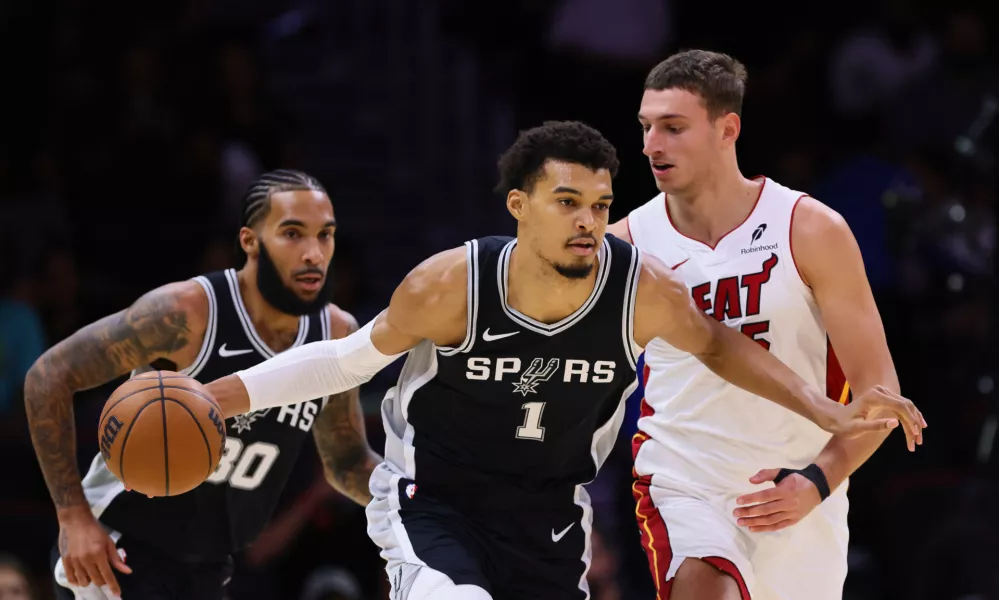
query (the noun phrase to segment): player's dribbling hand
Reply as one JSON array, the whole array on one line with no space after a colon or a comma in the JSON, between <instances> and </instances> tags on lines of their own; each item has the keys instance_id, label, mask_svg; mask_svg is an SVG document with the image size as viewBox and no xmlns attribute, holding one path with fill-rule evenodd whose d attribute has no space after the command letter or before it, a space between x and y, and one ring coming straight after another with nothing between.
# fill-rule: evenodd
<instances>
[{"instance_id":1,"label":"player's dribbling hand","mask_svg":"<svg viewBox=\"0 0 999 600\"><path fill-rule=\"evenodd\" d=\"M60 527L58 546L68 582L73 586L85 587L92 583L101 586L107 585L115 595L120 595L120 587L111 567L127 575L132 572L118 553L114 543L105 530L92 515L88 507L72 515L60 519Z\"/></svg>"},{"instance_id":2,"label":"player's dribbling hand","mask_svg":"<svg viewBox=\"0 0 999 600\"><path fill-rule=\"evenodd\" d=\"M851 438L859 437L864 434L893 429L901 425L906 437L907 446L910 451L915 451L915 446L923 443L922 429L928 426L921 413L910 400L882 386L878 385L855 397L852 402L836 412L831 425L827 430L832 433Z\"/></svg>"},{"instance_id":3,"label":"player's dribbling hand","mask_svg":"<svg viewBox=\"0 0 999 600\"><path fill-rule=\"evenodd\" d=\"M741 496L735 500L740 507L734 510L738 525L746 527L752 532L768 532L781 530L797 523L811 512L822 501L819 492L815 485L805 477L796 473L792 473L780 481L775 487ZM752 483L759 484L775 480L780 469L764 469L749 479Z\"/></svg>"}]
</instances>

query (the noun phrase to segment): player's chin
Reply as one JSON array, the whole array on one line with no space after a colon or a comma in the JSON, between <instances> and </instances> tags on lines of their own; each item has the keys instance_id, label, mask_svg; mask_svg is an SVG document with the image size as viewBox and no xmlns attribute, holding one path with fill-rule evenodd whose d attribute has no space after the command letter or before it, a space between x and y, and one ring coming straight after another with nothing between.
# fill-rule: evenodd
<instances>
[{"instance_id":1,"label":"player's chin","mask_svg":"<svg viewBox=\"0 0 999 600\"><path fill-rule=\"evenodd\" d=\"M682 174L678 172L676 166L673 166L664 172L656 170L654 167L652 173L655 179L656 187L661 191L667 193L672 193L681 190L684 185Z\"/></svg>"},{"instance_id":2,"label":"player's chin","mask_svg":"<svg viewBox=\"0 0 999 600\"><path fill-rule=\"evenodd\" d=\"M672 194L680 191L684 188L675 179L664 179L656 178L656 186L659 191L668 194Z\"/></svg>"},{"instance_id":3,"label":"player's chin","mask_svg":"<svg viewBox=\"0 0 999 600\"><path fill-rule=\"evenodd\" d=\"M577 256L573 255L555 264L556 270L563 276L570 279L584 279L589 276L595 264L595 256Z\"/></svg>"}]
</instances>

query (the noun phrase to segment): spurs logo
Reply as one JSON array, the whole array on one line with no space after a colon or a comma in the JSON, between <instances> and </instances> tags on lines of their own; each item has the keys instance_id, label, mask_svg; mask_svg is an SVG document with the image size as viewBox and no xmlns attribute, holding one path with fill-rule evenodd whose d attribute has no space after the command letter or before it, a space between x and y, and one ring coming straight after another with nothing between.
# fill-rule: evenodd
<instances>
[{"instance_id":1,"label":"spurs logo","mask_svg":"<svg viewBox=\"0 0 999 600\"><path fill-rule=\"evenodd\" d=\"M241 415L236 415L233 419L233 427L236 429L237 433L241 433L250 430L253 424L257 419L265 416L270 412L271 408L267 408L250 413Z\"/></svg>"},{"instance_id":2,"label":"spurs logo","mask_svg":"<svg viewBox=\"0 0 999 600\"><path fill-rule=\"evenodd\" d=\"M546 381L558 370L560 359L556 358L551 359L545 364L541 358L535 358L528 369L521 374L519 381L513 383L514 387L514 393L520 393L525 397L530 393L537 393L536 388L540 383Z\"/></svg>"}]
</instances>

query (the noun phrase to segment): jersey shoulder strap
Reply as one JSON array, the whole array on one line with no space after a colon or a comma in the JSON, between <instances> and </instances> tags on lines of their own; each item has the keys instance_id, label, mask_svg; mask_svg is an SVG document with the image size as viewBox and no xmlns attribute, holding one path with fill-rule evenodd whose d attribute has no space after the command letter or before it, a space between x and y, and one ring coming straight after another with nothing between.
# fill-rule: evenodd
<instances>
[{"instance_id":1,"label":"jersey shoulder strap","mask_svg":"<svg viewBox=\"0 0 999 600\"><path fill-rule=\"evenodd\" d=\"M498 294L495 276L497 263L503 250L514 238L506 236L488 236L471 240L465 242L466 260L466 294L467 302L466 325L466 336L460 345L452 347L437 347L442 356L451 356L461 353L468 353L472 348L476 340L476 333L481 300L484 294Z\"/></svg>"},{"instance_id":2,"label":"jersey shoulder strap","mask_svg":"<svg viewBox=\"0 0 999 600\"><path fill-rule=\"evenodd\" d=\"M218 294L215 286L209 278L209 275L200 275L190 279L202 287L206 295L208 303L208 313L206 317L206 326L201 346L195 360L189 365L178 372L195 378L208 362L215 344L218 326ZM134 377L139 374L159 369L165 369L169 370L175 367L169 362L152 361L152 363L132 370L129 377Z\"/></svg>"},{"instance_id":3,"label":"jersey shoulder strap","mask_svg":"<svg viewBox=\"0 0 999 600\"><path fill-rule=\"evenodd\" d=\"M621 337L630 366L635 370L642 348L634 341L634 327L636 306L643 259L643 253L641 249L609 233L604 239L609 248L610 266L607 285L609 292L608 297L602 300L610 305L606 314L620 317Z\"/></svg>"},{"instance_id":4,"label":"jersey shoulder strap","mask_svg":"<svg viewBox=\"0 0 999 600\"><path fill-rule=\"evenodd\" d=\"M329 305L324 305L322 308L308 315L308 322L303 343L311 343L317 341L330 340L331 325Z\"/></svg>"}]
</instances>

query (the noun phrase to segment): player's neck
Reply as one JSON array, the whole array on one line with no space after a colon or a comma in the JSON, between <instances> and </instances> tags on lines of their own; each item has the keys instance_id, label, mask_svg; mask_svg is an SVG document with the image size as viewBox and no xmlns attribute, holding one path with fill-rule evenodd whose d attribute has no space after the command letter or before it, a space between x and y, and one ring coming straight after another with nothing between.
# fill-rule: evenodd
<instances>
[{"instance_id":1,"label":"player's neck","mask_svg":"<svg viewBox=\"0 0 999 600\"><path fill-rule=\"evenodd\" d=\"M299 330L299 317L282 312L275 308L264 299L257 286L256 281L257 274L253 265L248 264L237 273L242 299L254 328L268 346L275 351L280 352L291 346Z\"/></svg>"},{"instance_id":2,"label":"player's neck","mask_svg":"<svg viewBox=\"0 0 999 600\"><path fill-rule=\"evenodd\" d=\"M508 305L525 315L541 322L549 324L558 322L572 314L582 306L591 294L595 283L599 264L595 263L593 268L586 278L571 279L559 274L551 264L529 248L518 243L511 254L507 290L507 301Z\"/></svg>"},{"instance_id":3,"label":"player's neck","mask_svg":"<svg viewBox=\"0 0 999 600\"><path fill-rule=\"evenodd\" d=\"M724 236L745 221L756 205L762 190L763 180L746 179L736 167L719 174L705 177L702 184L693 187L688 191L676 194L668 194L666 202L670 219L676 229L683 235L703 242L713 247Z\"/></svg>"}]
</instances>

